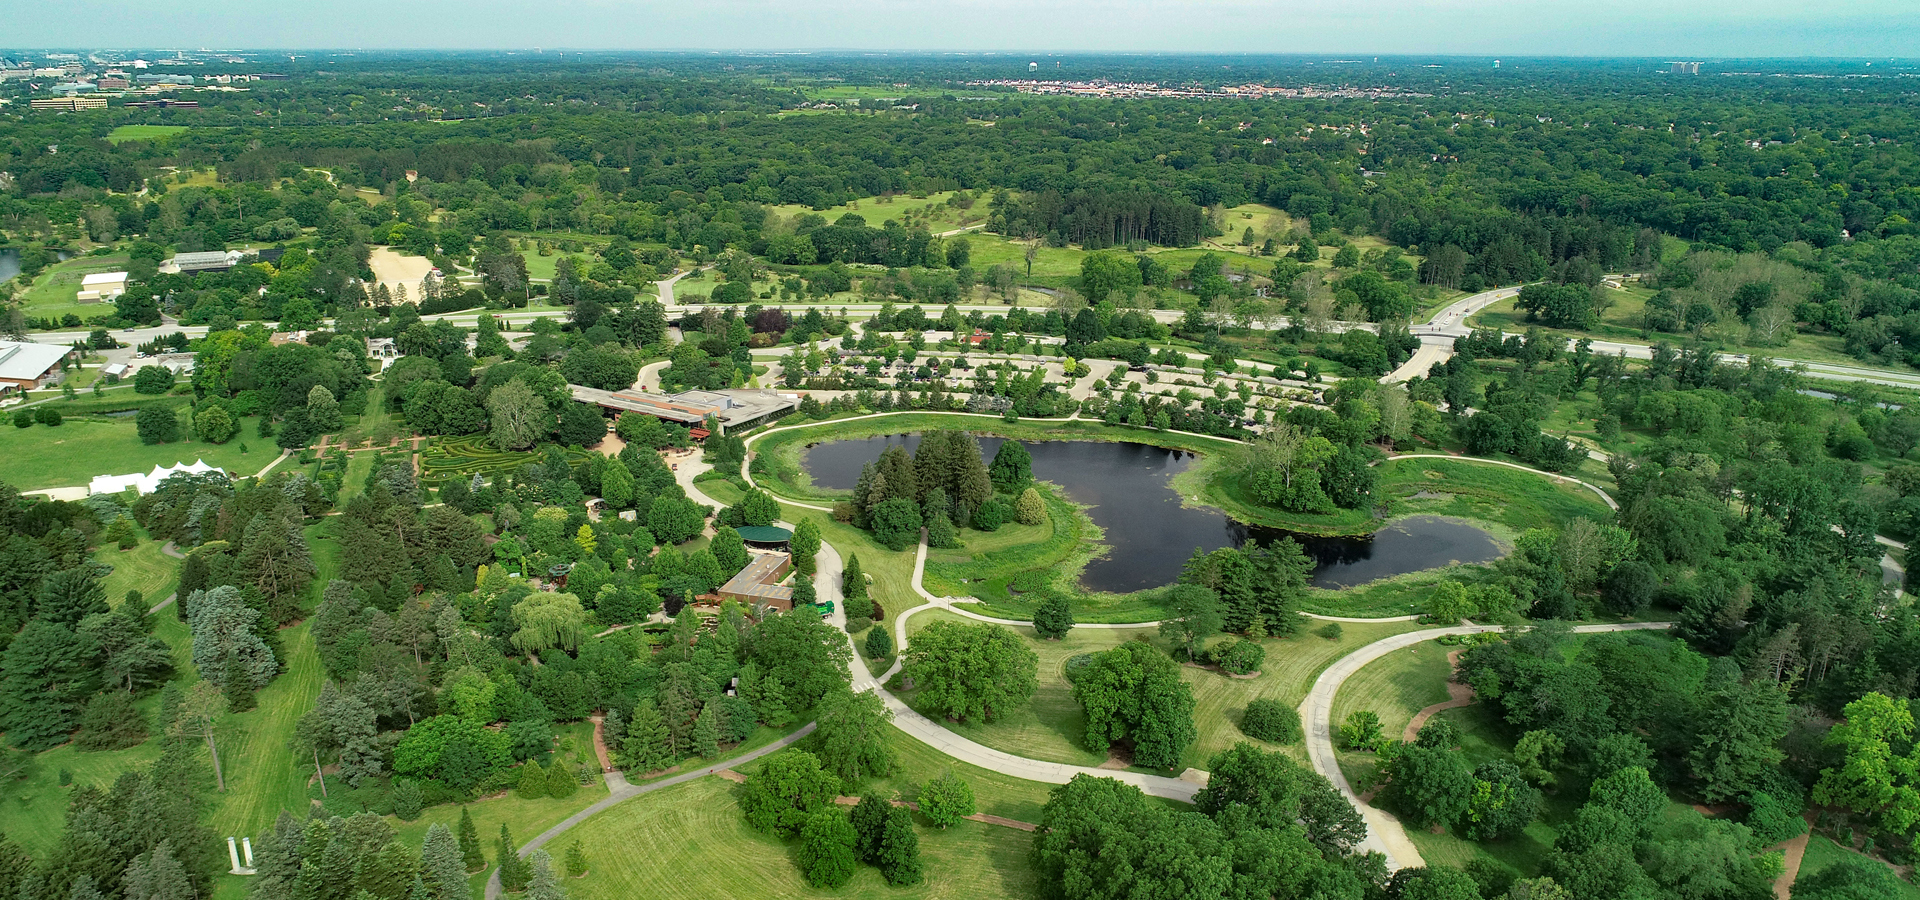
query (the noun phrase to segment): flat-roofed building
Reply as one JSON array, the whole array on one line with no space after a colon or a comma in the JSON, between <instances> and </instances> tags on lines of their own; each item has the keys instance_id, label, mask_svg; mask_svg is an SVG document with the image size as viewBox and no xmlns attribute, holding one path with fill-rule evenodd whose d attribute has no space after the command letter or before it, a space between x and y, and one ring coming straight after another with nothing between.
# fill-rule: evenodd
<instances>
[{"instance_id":1,"label":"flat-roofed building","mask_svg":"<svg viewBox=\"0 0 1920 900\"><path fill-rule=\"evenodd\" d=\"M209 251L180 253L162 263L157 270L164 274L188 274L204 271L225 271L238 264L245 255L243 251L234 250L230 251Z\"/></svg>"},{"instance_id":2,"label":"flat-roofed building","mask_svg":"<svg viewBox=\"0 0 1920 900\"><path fill-rule=\"evenodd\" d=\"M779 584L791 570L790 555L778 553L755 554L745 567L719 588L718 593L723 600L736 600L750 605L763 604L785 610L793 607L793 588Z\"/></svg>"},{"instance_id":3,"label":"flat-roofed building","mask_svg":"<svg viewBox=\"0 0 1920 900\"><path fill-rule=\"evenodd\" d=\"M61 362L76 352L69 346L24 342L0 341L0 394L38 389L57 379L57 368Z\"/></svg>"},{"instance_id":4,"label":"flat-roofed building","mask_svg":"<svg viewBox=\"0 0 1920 900\"><path fill-rule=\"evenodd\" d=\"M107 105L107 98L100 96L89 96L75 95L56 98L39 98L30 100L30 108L34 110L61 111L75 111L97 109L105 109Z\"/></svg>"},{"instance_id":5,"label":"flat-roofed building","mask_svg":"<svg viewBox=\"0 0 1920 900\"><path fill-rule=\"evenodd\" d=\"M692 428L701 427L710 419L718 422L724 431L751 427L773 419L799 406L796 397L763 390L686 391L675 394L665 394L634 390L608 391L577 385L569 385L575 400L619 412L636 412Z\"/></svg>"},{"instance_id":6,"label":"flat-roofed building","mask_svg":"<svg viewBox=\"0 0 1920 900\"><path fill-rule=\"evenodd\" d=\"M82 302L95 302L114 299L124 294L127 286L128 272L116 272L92 273L83 276L81 287L76 298Z\"/></svg>"}]
</instances>

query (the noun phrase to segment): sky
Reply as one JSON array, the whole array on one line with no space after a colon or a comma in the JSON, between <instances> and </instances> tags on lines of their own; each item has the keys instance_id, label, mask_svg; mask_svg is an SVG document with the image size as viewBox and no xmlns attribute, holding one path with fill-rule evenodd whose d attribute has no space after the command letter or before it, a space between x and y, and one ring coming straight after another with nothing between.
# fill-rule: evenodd
<instances>
[{"instance_id":1,"label":"sky","mask_svg":"<svg viewBox=\"0 0 1920 900\"><path fill-rule=\"evenodd\" d=\"M16 48L239 49L568 49L687 50L839 49L1503 55L1509 56L1786 57L1912 57L1920 50L1920 13L1915 0L1841 0L1831 4L1793 0L931 0L396 0L63 0L49 8L19 0L0 0L0 44Z\"/></svg>"}]
</instances>

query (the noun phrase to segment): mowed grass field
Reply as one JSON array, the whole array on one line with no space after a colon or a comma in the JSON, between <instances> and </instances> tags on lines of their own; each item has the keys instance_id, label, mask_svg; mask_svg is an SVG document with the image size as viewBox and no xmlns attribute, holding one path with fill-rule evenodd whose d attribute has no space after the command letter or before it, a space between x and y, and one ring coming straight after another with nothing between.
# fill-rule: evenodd
<instances>
[{"instance_id":1,"label":"mowed grass field","mask_svg":"<svg viewBox=\"0 0 1920 900\"><path fill-rule=\"evenodd\" d=\"M203 460L236 476L252 476L279 455L272 442L254 436L257 419L243 417L239 434L224 445L190 440L154 445L141 444L132 416L104 421L69 418L60 426L37 425L24 429L7 426L0 429L0 479L22 490L85 485L95 476L149 471L155 466L169 466ZM241 452L242 443L250 449Z\"/></svg>"},{"instance_id":2,"label":"mowed grass field","mask_svg":"<svg viewBox=\"0 0 1920 900\"><path fill-rule=\"evenodd\" d=\"M1798 879L1804 879L1850 857L1859 857L1859 853L1842 847L1823 835L1816 834L1810 836L1798 875ZM1901 879L1898 897L1902 900L1920 900L1920 888L1905 879Z\"/></svg>"},{"instance_id":3,"label":"mowed grass field","mask_svg":"<svg viewBox=\"0 0 1920 900\"><path fill-rule=\"evenodd\" d=\"M876 868L862 865L850 884L831 891L809 888L794 862L792 845L748 828L735 800L738 785L718 778L703 778L631 800L593 817L562 838L563 845L577 837L589 848L592 870L586 877L565 883L573 900L626 900L640 897L668 900L743 900L771 897L918 898L1028 898L1037 892L1027 857L1032 839L1029 833L967 821L942 831L923 824L917 830L927 880L918 886L896 888L887 885Z\"/></svg>"},{"instance_id":4,"label":"mowed grass field","mask_svg":"<svg viewBox=\"0 0 1920 900\"><path fill-rule=\"evenodd\" d=\"M1336 728L1353 712L1369 709L1380 717L1383 735L1398 740L1410 720L1422 708L1448 700L1447 682L1452 672L1445 657L1452 648L1427 640L1410 648L1395 651L1365 666L1344 683L1333 704L1333 718Z\"/></svg>"},{"instance_id":5,"label":"mowed grass field","mask_svg":"<svg viewBox=\"0 0 1920 900\"><path fill-rule=\"evenodd\" d=\"M110 142L116 144L131 141L156 140L164 139L189 130L188 126L140 124L128 124L115 127L105 138Z\"/></svg>"},{"instance_id":6,"label":"mowed grass field","mask_svg":"<svg viewBox=\"0 0 1920 900\"><path fill-rule=\"evenodd\" d=\"M1313 622L1290 638L1265 640L1266 658L1258 678L1236 679L1211 669L1182 665L1180 672L1194 694L1196 739L1181 760L1181 767L1206 768L1209 758L1241 741L1251 741L1238 727L1248 701L1270 697L1293 707L1303 700L1317 675L1335 660L1374 640L1422 627L1413 622L1385 622L1376 624L1344 624L1339 640L1328 640L1312 631ZM1038 657L1038 689L1029 704L1006 711L993 723L944 723L949 729L987 746L1031 758L1077 765L1098 766L1107 758L1085 748L1085 716L1064 673L1068 659L1081 654L1102 652L1131 640L1145 639L1164 649L1169 649L1154 626L1135 629L1075 629L1059 641L1039 640L1030 628L1011 629L1025 638ZM912 633L938 621L978 624L947 611L931 610L916 614L908 625L910 646ZM898 696L924 713L939 717L918 703L915 691L895 691ZM1305 760L1300 746L1284 747L1253 741L1270 749L1283 749Z\"/></svg>"},{"instance_id":7,"label":"mowed grass field","mask_svg":"<svg viewBox=\"0 0 1920 900\"><path fill-rule=\"evenodd\" d=\"M870 226L877 227L889 219L904 221L909 214L925 215L915 221L924 221L930 231L936 234L984 221L987 216L987 198L978 194L972 208L964 210L947 204L954 192L938 192L921 199L902 195L889 198L870 197L820 210L797 204L786 204L769 207L770 212L787 219L808 215L819 215L832 222L849 213L860 215Z\"/></svg>"},{"instance_id":8,"label":"mowed grass field","mask_svg":"<svg viewBox=\"0 0 1920 900\"><path fill-rule=\"evenodd\" d=\"M126 271L130 257L122 253L99 256L80 256L54 264L42 272L22 295L23 309L27 315L35 317L59 317L71 313L85 320L116 314L112 302L81 302L76 298L84 277L90 274Z\"/></svg>"}]
</instances>

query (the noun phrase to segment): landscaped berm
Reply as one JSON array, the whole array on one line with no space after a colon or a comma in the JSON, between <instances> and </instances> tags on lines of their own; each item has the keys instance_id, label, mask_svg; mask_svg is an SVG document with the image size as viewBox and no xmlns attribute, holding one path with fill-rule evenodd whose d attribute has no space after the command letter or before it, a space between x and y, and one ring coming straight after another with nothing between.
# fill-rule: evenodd
<instances>
[{"instance_id":1,"label":"landscaped berm","mask_svg":"<svg viewBox=\"0 0 1920 900\"><path fill-rule=\"evenodd\" d=\"M805 4L689 3L649 16L566 0L379 17L325 0L260 7L43 4L0 19L14 45L0 55L0 900L1920 900L1920 610L1904 592L1907 543L1920 537L1920 130L1911 5L1342 3L1338 21L1292 4L1044 4L996 19L967 4L904 4L849 31ZM491 46L488 52L294 50L347 20L379 32L347 43ZM636 42L711 47L711 53L626 53ZM1062 44L1049 59L1008 55L1012 42Z\"/></svg>"}]
</instances>

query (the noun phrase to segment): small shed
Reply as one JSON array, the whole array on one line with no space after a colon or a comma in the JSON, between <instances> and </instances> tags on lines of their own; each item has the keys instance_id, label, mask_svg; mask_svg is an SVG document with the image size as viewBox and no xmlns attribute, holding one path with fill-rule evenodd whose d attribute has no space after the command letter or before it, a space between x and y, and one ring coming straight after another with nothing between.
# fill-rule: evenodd
<instances>
[{"instance_id":1,"label":"small shed","mask_svg":"<svg viewBox=\"0 0 1920 900\"><path fill-rule=\"evenodd\" d=\"M788 529L775 526L742 526L736 530L745 544L755 549L786 550L793 533Z\"/></svg>"}]
</instances>

